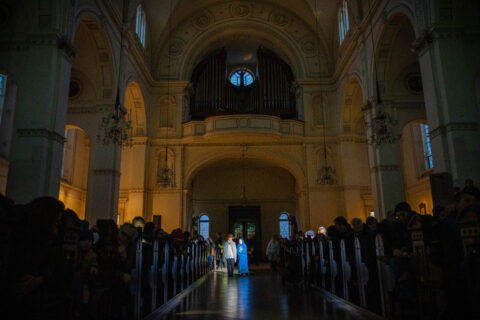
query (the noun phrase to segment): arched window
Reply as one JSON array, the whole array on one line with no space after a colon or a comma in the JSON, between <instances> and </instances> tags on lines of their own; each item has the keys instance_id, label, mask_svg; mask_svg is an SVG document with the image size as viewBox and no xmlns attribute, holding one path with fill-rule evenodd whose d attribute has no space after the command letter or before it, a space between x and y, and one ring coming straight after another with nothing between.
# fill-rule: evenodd
<instances>
[{"instance_id":1,"label":"arched window","mask_svg":"<svg viewBox=\"0 0 480 320\"><path fill-rule=\"evenodd\" d=\"M290 232L289 217L288 213L282 213L279 218L279 227L280 235L282 238L289 239L290 237Z\"/></svg>"},{"instance_id":2,"label":"arched window","mask_svg":"<svg viewBox=\"0 0 480 320\"><path fill-rule=\"evenodd\" d=\"M342 6L339 10L338 16L339 36L340 44L342 43L345 38L346 35L349 30L349 21L348 6L346 0L344 0Z\"/></svg>"},{"instance_id":3,"label":"arched window","mask_svg":"<svg viewBox=\"0 0 480 320\"><path fill-rule=\"evenodd\" d=\"M204 214L200 216L199 223L199 234L205 239L209 238L209 219L208 215Z\"/></svg>"},{"instance_id":4,"label":"arched window","mask_svg":"<svg viewBox=\"0 0 480 320\"><path fill-rule=\"evenodd\" d=\"M431 143L430 139L429 126L425 124L421 124L422 139L425 163L425 169L428 170L433 169L433 161Z\"/></svg>"},{"instance_id":5,"label":"arched window","mask_svg":"<svg viewBox=\"0 0 480 320\"><path fill-rule=\"evenodd\" d=\"M230 81L234 86L241 87L246 87L251 85L254 81L254 77L252 73L249 70L245 69L240 69L233 72L230 77Z\"/></svg>"},{"instance_id":6,"label":"arched window","mask_svg":"<svg viewBox=\"0 0 480 320\"><path fill-rule=\"evenodd\" d=\"M146 17L145 12L141 4L137 7L136 24L136 32L142 45L145 47L145 43L146 25Z\"/></svg>"}]
</instances>

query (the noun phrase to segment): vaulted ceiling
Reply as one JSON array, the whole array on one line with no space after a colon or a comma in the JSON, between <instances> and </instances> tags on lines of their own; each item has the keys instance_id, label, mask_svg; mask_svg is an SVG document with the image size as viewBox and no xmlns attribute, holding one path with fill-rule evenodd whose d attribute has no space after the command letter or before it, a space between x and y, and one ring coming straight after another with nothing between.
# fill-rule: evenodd
<instances>
[{"instance_id":1,"label":"vaulted ceiling","mask_svg":"<svg viewBox=\"0 0 480 320\"><path fill-rule=\"evenodd\" d=\"M153 43L159 41L164 33L168 32L169 26L173 28L183 20L195 14L203 8L219 3L225 2L225 0L144 0L143 4L146 9L151 35L151 40ZM255 0L256 3L264 2L273 4L283 8L295 14L313 29L316 29L315 15L318 18L320 30L323 35L331 39L337 28L337 16L338 0ZM168 22L172 11L172 21ZM317 14L314 14L316 8Z\"/></svg>"},{"instance_id":2,"label":"vaulted ceiling","mask_svg":"<svg viewBox=\"0 0 480 320\"><path fill-rule=\"evenodd\" d=\"M192 20L201 12L208 8L218 7L220 5L227 5L230 3L243 3L247 5L253 5L258 8L263 5L267 8L277 7L286 12L311 30L320 40L324 57L330 56L335 42L337 29L337 11L339 0L331 0L327 1L319 0L244 0L240 1L210 0L143 0L143 5L146 11L148 24L147 29L149 33L148 39L153 60L153 69L155 69L155 63L161 60L161 52L166 50L167 41L175 30L182 27L185 28L185 21ZM256 40L257 44L265 39L257 36ZM225 38L226 46L233 40ZM224 27L230 32L232 25ZM218 18L218 14L212 16L214 20ZM237 31L237 37L243 31ZM217 38L215 46L220 42Z\"/></svg>"}]
</instances>

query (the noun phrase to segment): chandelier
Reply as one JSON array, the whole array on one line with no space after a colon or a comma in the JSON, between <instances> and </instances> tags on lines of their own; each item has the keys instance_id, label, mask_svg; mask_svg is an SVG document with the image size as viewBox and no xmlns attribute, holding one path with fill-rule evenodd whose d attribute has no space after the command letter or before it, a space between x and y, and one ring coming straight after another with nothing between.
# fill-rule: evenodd
<instances>
[{"instance_id":1,"label":"chandelier","mask_svg":"<svg viewBox=\"0 0 480 320\"><path fill-rule=\"evenodd\" d=\"M393 144L397 141L393 128L396 123L393 118L391 114L382 109L382 104L381 91L379 85L377 67L375 52L375 44L373 38L373 21L371 21L370 24L371 41L372 45L373 57L374 72L375 80L375 85L377 100L375 111L375 116L373 117L369 126L371 130L371 134L369 138L369 143L374 145L379 146L386 143L389 144ZM370 0L369 1L369 10L371 13L371 4ZM372 104L369 100L370 108Z\"/></svg>"},{"instance_id":2,"label":"chandelier","mask_svg":"<svg viewBox=\"0 0 480 320\"><path fill-rule=\"evenodd\" d=\"M323 166L320 167L318 173L317 183L323 185L333 185L337 183L335 176L336 175L336 171L333 167L328 164L328 156L327 152L328 152L326 141L326 108L325 104L326 96L321 93L321 105L323 116L323 149ZM319 33L319 17L317 16L315 17L316 23L316 29L317 35L321 34ZM318 14L317 4L317 0L315 0L315 14ZM320 91L323 91L321 84L320 85ZM319 55L319 60L320 60L320 53ZM319 61L319 66L321 62Z\"/></svg>"},{"instance_id":3,"label":"chandelier","mask_svg":"<svg viewBox=\"0 0 480 320\"><path fill-rule=\"evenodd\" d=\"M369 141L372 144L379 146L386 143L389 144L394 144L397 139L394 132L393 127L395 122L392 116L387 112L382 109L380 104L378 104L376 114L372 120L370 125L371 129L371 133Z\"/></svg>"},{"instance_id":4,"label":"chandelier","mask_svg":"<svg viewBox=\"0 0 480 320\"><path fill-rule=\"evenodd\" d=\"M114 110L103 116L100 123L97 136L98 141L104 144L111 144L127 146L132 146L132 127L131 114L129 111L127 117L127 112L125 108L121 107L119 100L119 92L117 92L117 99Z\"/></svg>"},{"instance_id":5,"label":"chandelier","mask_svg":"<svg viewBox=\"0 0 480 320\"><path fill-rule=\"evenodd\" d=\"M168 186L174 186L174 172L173 168L170 167L168 163L168 150L166 147L165 152L165 159L163 164L161 168L158 169L156 180L157 185L162 187L165 188Z\"/></svg>"},{"instance_id":6,"label":"chandelier","mask_svg":"<svg viewBox=\"0 0 480 320\"><path fill-rule=\"evenodd\" d=\"M132 129L131 112L128 112L128 116L125 108L120 104L120 94L121 78L124 68L122 68L123 56L125 25L125 1L123 1L123 13L122 20L120 46L118 70L119 70L117 85L116 99L113 111L108 112L108 114L102 116L97 135L97 140L103 144L111 144L127 146L132 146Z\"/></svg>"},{"instance_id":7,"label":"chandelier","mask_svg":"<svg viewBox=\"0 0 480 320\"><path fill-rule=\"evenodd\" d=\"M173 162L170 167L168 160L169 160L168 155L169 151L168 146L168 138L169 128L168 124L169 114L169 105L166 108L166 121L167 125L165 130L165 156L163 166L158 170L157 175L157 185L158 185L164 188L168 186L173 187L175 182L174 177ZM171 35L172 5L172 1L170 0L169 18L168 27L168 31L169 37L167 45L169 54L168 55L168 65L167 69L169 77L167 80L167 94L168 100L170 97L170 82L171 60Z\"/></svg>"}]
</instances>

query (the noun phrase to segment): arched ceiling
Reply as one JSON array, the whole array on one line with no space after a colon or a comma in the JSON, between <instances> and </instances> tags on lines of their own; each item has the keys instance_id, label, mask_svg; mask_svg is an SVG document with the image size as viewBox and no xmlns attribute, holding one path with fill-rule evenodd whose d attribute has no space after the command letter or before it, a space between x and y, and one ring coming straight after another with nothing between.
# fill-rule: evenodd
<instances>
[{"instance_id":1,"label":"arched ceiling","mask_svg":"<svg viewBox=\"0 0 480 320\"><path fill-rule=\"evenodd\" d=\"M142 0L147 16L149 37L153 59L158 59L158 53L161 52L170 34L187 20L192 19L206 8L227 3L233 1L217 0L167 0L163 1L155 0ZM278 7L288 12L316 34L317 26L315 18L318 18L318 37L327 48L323 48L330 51L336 31L337 10L338 6L337 1L309 0L297 0L293 1L279 0L260 0L250 1L246 0L245 3L249 2L257 6ZM324 55L330 55L331 52L325 52Z\"/></svg>"},{"instance_id":2,"label":"arched ceiling","mask_svg":"<svg viewBox=\"0 0 480 320\"><path fill-rule=\"evenodd\" d=\"M171 22L173 27L181 21L192 15L196 14L201 8L226 1L224 0L143 0L152 34L152 42L158 41L160 37L168 28L168 22L171 11L173 18ZM325 35L329 34L332 24L336 29L337 10L338 6L336 0L332 1L314 0L255 0L259 2L271 3L290 11L295 14L315 29L316 27L314 16L319 17L319 25ZM314 15L315 6L318 12Z\"/></svg>"}]
</instances>

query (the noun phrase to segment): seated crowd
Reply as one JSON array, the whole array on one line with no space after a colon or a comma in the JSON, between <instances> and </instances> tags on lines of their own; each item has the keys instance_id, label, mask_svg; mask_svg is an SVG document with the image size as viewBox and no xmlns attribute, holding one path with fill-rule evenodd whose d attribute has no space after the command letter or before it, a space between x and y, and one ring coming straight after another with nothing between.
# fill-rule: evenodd
<instances>
[{"instance_id":1,"label":"seated crowd","mask_svg":"<svg viewBox=\"0 0 480 320\"><path fill-rule=\"evenodd\" d=\"M85 220L80 220L75 212L64 208L64 204L56 199L48 197L38 198L25 205L16 205L1 195L0 202L0 282L2 286L0 301L4 302L9 308L3 308L2 319L132 319L133 307L134 276L133 271L136 266L136 241L140 236L143 244L142 291L148 295L148 270L152 261L152 244L155 239L170 243L170 248L174 248L176 254L188 255L187 248L192 243L204 242L196 231L192 235L177 228L170 235L151 222L145 223L141 217L134 219L135 226L131 223L126 223L119 227L113 220L99 219L93 227ZM149 303L148 299L144 299L145 304Z\"/></svg>"},{"instance_id":2,"label":"seated crowd","mask_svg":"<svg viewBox=\"0 0 480 320\"><path fill-rule=\"evenodd\" d=\"M340 241L344 241L346 258L351 267L351 276L349 280L349 300L359 305L358 288L356 284L355 255L354 239L359 238L362 261L368 269L369 275L366 287L367 308L381 314L378 270L377 260L387 266L388 273L384 279L384 286L387 296L391 317L401 319L418 319L423 314L429 314L432 319L470 319L475 312L472 303L472 290L466 289L473 286L478 298L480 267L478 259L478 247L479 241L477 233L476 244L470 249L475 258L469 260L467 265L461 233L461 224L465 221L472 222L479 227L480 215L480 190L473 186L472 180L467 180L465 188L454 195L454 201L444 207L435 207L432 215L421 215L413 211L407 202L397 203L393 211L388 212L386 219L380 222L374 217L368 217L365 222L358 218L351 219L350 225L343 215L334 219L334 225L327 228L320 227L316 234L312 231L305 232L298 231L294 240L278 239L285 254L283 261L285 278L295 281L302 281L301 274L302 265L294 259L302 261L295 244L317 243L317 250L310 251L313 268L319 259L318 243L323 244L324 257L328 266L328 244L330 239L334 249L334 258L338 267L338 274L336 278L336 294L342 296L343 292L340 265ZM412 234L416 232L422 234L424 249L415 251ZM382 255L377 254L376 240L377 235L381 235L384 251ZM473 271L473 279L467 279L467 268Z\"/></svg>"}]
</instances>

